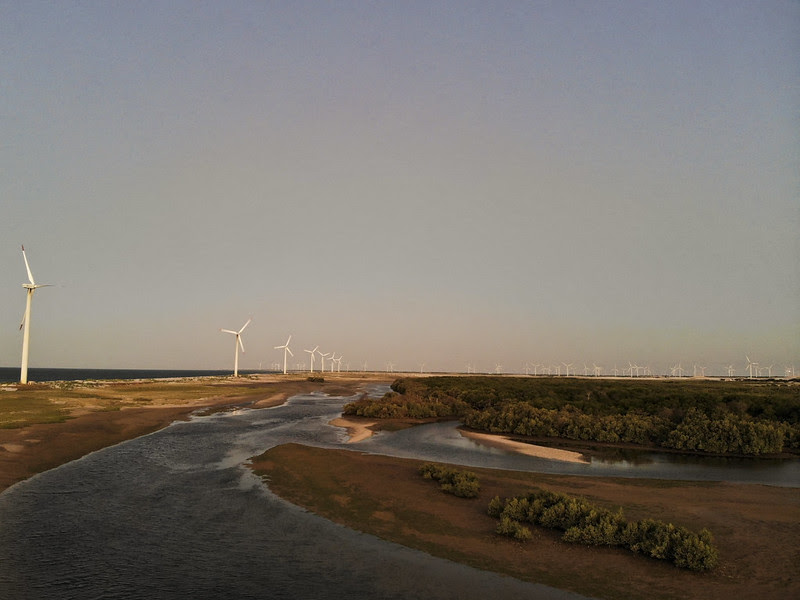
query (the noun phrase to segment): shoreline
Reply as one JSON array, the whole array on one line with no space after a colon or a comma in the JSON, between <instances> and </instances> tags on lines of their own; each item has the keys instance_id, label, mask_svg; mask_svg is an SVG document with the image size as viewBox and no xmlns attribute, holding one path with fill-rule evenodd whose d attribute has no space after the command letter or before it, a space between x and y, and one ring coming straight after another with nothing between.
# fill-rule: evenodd
<instances>
[{"instance_id":1,"label":"shoreline","mask_svg":"<svg viewBox=\"0 0 800 600\"><path fill-rule=\"evenodd\" d=\"M93 381L82 384L75 382L38 383L0 394L0 416L24 412L29 404L44 405L61 420L32 422L19 427L0 428L0 494L12 486L37 474L78 459L94 451L155 432L177 421L188 420L193 415L244 408L267 408L281 405L294 395L321 390L332 395L354 395L366 384L385 381L386 377L357 374L347 376L335 374L322 382L310 382L303 376L279 375L197 379L193 378L138 381L124 380Z\"/></svg>"},{"instance_id":2,"label":"shoreline","mask_svg":"<svg viewBox=\"0 0 800 600\"><path fill-rule=\"evenodd\" d=\"M481 445L534 457L573 463L587 463L591 461L582 453L574 451L560 449L517 441L503 434L493 434L474 431L458 427L458 432L464 437L472 440ZM378 419L371 419L360 417L337 417L327 424L345 429L348 436L347 444L355 444L369 438L375 434L375 427L382 421Z\"/></svg>"},{"instance_id":3,"label":"shoreline","mask_svg":"<svg viewBox=\"0 0 800 600\"><path fill-rule=\"evenodd\" d=\"M459 434L478 443L490 447L510 451L529 456L573 463L590 463L583 453L532 444L516 441L503 434L494 434L484 433L458 428Z\"/></svg>"}]
</instances>

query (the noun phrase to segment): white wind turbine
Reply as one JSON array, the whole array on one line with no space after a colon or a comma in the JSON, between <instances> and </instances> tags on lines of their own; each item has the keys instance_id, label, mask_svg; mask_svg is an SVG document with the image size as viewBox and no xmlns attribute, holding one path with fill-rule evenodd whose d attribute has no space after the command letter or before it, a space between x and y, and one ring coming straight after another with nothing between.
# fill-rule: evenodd
<instances>
[{"instance_id":1,"label":"white wind turbine","mask_svg":"<svg viewBox=\"0 0 800 600\"><path fill-rule=\"evenodd\" d=\"M746 368L748 369L749 373L749 378L752 379L753 377L753 372L754 366L756 369L756 375L758 374L757 369L758 363L755 363L750 360L748 355L746 355L747 366Z\"/></svg>"},{"instance_id":2,"label":"white wind turbine","mask_svg":"<svg viewBox=\"0 0 800 600\"><path fill-rule=\"evenodd\" d=\"M274 349L284 349L284 356L283 373L287 375L287 364L288 358L287 353L293 357L294 356L292 352L289 347L289 343L291 339L291 334L284 345L274 347Z\"/></svg>"},{"instance_id":3,"label":"white wind turbine","mask_svg":"<svg viewBox=\"0 0 800 600\"><path fill-rule=\"evenodd\" d=\"M329 356L332 353L323 353L319 351L317 346L317 353L320 357L321 363L320 371L324 374L324 362L325 358Z\"/></svg>"},{"instance_id":4,"label":"white wind turbine","mask_svg":"<svg viewBox=\"0 0 800 600\"><path fill-rule=\"evenodd\" d=\"M310 354L310 373L314 373L314 366L315 354L320 346L314 346L316 347L312 350L304 349L304 351Z\"/></svg>"},{"instance_id":5,"label":"white wind turbine","mask_svg":"<svg viewBox=\"0 0 800 600\"><path fill-rule=\"evenodd\" d=\"M244 324L240 330L236 331L224 329L220 329L221 332L229 333L235 335L235 349L234 372L234 377L238 377L238 357L239 347L244 354L245 350L241 338L241 334L246 327L248 326L252 319L248 319L248 321Z\"/></svg>"},{"instance_id":6,"label":"white wind turbine","mask_svg":"<svg viewBox=\"0 0 800 600\"><path fill-rule=\"evenodd\" d=\"M29 283L21 285L27 290L26 307L20 327L23 331L23 339L20 378L20 383L25 385L28 381L28 365L30 332L30 318L33 293L37 288L50 286L48 284L36 284L34 279L25 254L24 246L22 246L23 257L28 275Z\"/></svg>"}]
</instances>

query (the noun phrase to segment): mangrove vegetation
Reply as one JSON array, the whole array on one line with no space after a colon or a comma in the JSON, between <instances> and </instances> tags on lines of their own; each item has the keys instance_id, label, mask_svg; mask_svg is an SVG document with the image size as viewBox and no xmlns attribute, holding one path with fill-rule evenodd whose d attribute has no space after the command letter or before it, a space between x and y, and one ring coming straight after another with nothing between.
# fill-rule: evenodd
<instances>
[{"instance_id":1,"label":"mangrove vegetation","mask_svg":"<svg viewBox=\"0 0 800 600\"><path fill-rule=\"evenodd\" d=\"M779 454L783 452L800 453L800 385L796 382L779 382L668 380L629 381L616 379L535 377L435 377L398 379L392 385L392 390L381 399L363 398L345 406L343 414L374 418L459 419L468 427L479 431L536 438L554 438L615 444L631 444L690 452L754 456Z\"/></svg>"}]
</instances>

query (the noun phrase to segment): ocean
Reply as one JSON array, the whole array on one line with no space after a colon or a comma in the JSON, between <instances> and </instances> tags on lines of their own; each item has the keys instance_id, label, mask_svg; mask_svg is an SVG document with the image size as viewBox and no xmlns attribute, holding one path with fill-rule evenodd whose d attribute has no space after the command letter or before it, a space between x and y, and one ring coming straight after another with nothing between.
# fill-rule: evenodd
<instances>
[{"instance_id":1,"label":"ocean","mask_svg":"<svg viewBox=\"0 0 800 600\"><path fill-rule=\"evenodd\" d=\"M28 368L28 382L68 381L85 380L111 380L154 379L184 377L204 377L232 375L232 370L188 370L166 369L96 369L74 368ZM20 367L0 367L0 383L6 384L19 382L20 372ZM239 370L240 375L244 375L263 372L257 371Z\"/></svg>"}]
</instances>

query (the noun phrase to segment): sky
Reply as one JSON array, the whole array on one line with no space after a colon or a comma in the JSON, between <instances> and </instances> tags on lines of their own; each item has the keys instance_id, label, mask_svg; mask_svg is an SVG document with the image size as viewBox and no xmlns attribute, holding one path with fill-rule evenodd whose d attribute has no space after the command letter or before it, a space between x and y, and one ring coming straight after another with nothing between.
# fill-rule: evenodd
<instances>
[{"instance_id":1,"label":"sky","mask_svg":"<svg viewBox=\"0 0 800 600\"><path fill-rule=\"evenodd\" d=\"M444 371L524 371L524 364L601 366L605 373L634 363L664 374L675 364L724 374L728 365L745 375L745 355L783 376L785 367L800 364L800 3L788 0L520 2L20 2L0 0L0 341L0 366L19 366L26 276L20 245L24 244L36 282L54 285L35 291L31 324L30 367L232 369L234 339L219 329L238 329L248 320L240 369L268 368L283 358L279 346L292 334L290 367L309 362L304 348L344 354L342 368Z\"/></svg>"}]
</instances>

